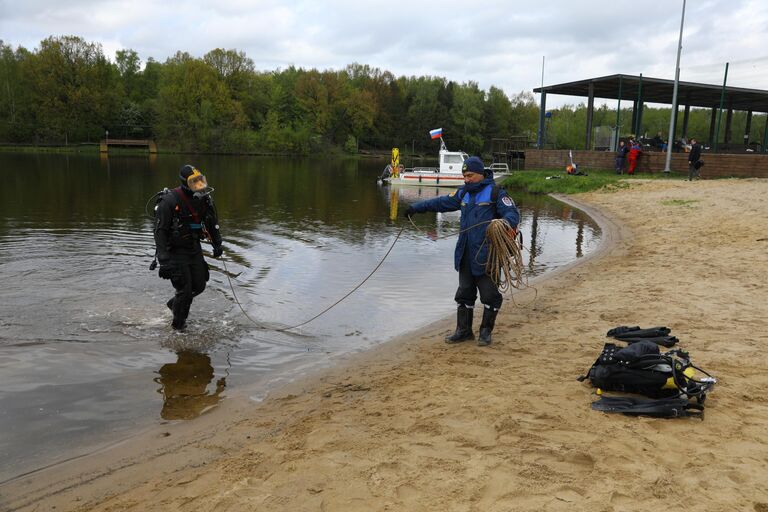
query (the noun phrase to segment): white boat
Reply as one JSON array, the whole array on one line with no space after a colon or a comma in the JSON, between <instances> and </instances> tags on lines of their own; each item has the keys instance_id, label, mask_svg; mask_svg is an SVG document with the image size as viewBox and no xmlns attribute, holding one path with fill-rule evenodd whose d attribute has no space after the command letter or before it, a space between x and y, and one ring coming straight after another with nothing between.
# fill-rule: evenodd
<instances>
[{"instance_id":1,"label":"white boat","mask_svg":"<svg viewBox=\"0 0 768 512\"><path fill-rule=\"evenodd\" d=\"M462 151L448 151L441 137L441 148L439 152L439 167L423 167L405 168L396 173L391 172L391 165L381 178L385 182L395 185L410 185L419 186L423 185L445 187L457 187L464 184L462 169L464 161L469 158L468 154ZM495 163L485 169L493 170L494 179L497 183L511 174L508 165L504 163Z\"/></svg>"}]
</instances>

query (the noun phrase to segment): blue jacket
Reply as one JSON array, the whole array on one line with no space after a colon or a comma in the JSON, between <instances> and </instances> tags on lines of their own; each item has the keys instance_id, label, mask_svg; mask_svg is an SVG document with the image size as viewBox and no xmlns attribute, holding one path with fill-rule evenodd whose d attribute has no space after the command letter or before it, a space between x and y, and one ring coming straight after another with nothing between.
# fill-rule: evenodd
<instances>
[{"instance_id":1,"label":"blue jacket","mask_svg":"<svg viewBox=\"0 0 768 512\"><path fill-rule=\"evenodd\" d=\"M473 275L478 276L485 274L485 265L487 260L488 246L485 237L486 230L489 224L487 222L476 227L472 227L479 223L497 218L504 218L512 227L517 228L519 221L519 212L515 204L503 189L498 188L498 196L495 205L491 203L494 180L486 177L481 183L464 185L450 195L437 197L415 203L411 206L417 213L423 213L428 211L445 212L461 210L461 231L455 249L454 262L456 271L460 269L461 259L467 247L471 258L471 270Z\"/></svg>"}]
</instances>

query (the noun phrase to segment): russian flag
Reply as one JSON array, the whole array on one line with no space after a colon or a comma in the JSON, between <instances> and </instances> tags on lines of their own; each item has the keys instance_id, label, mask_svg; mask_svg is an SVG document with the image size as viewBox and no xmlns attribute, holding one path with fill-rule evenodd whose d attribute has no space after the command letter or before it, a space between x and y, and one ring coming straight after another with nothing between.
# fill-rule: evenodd
<instances>
[{"instance_id":1,"label":"russian flag","mask_svg":"<svg viewBox=\"0 0 768 512\"><path fill-rule=\"evenodd\" d=\"M439 129L434 129L429 131L432 140L436 139L441 138L442 134L442 128L437 128Z\"/></svg>"}]
</instances>

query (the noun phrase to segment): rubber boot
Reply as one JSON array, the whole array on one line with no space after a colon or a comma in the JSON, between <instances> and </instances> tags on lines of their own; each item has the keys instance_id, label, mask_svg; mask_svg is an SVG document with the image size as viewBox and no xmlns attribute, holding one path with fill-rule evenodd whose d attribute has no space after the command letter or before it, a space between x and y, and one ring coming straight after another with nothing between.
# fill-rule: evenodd
<instances>
[{"instance_id":1,"label":"rubber boot","mask_svg":"<svg viewBox=\"0 0 768 512\"><path fill-rule=\"evenodd\" d=\"M495 325L495 321L498 311L491 308L484 308L478 340L478 346L487 346L491 344L492 340L491 334Z\"/></svg>"},{"instance_id":2,"label":"rubber boot","mask_svg":"<svg viewBox=\"0 0 768 512\"><path fill-rule=\"evenodd\" d=\"M459 305L457 309L457 324L456 331L451 335L445 338L445 342L451 344L475 339L472 331L473 313L473 309L463 305Z\"/></svg>"},{"instance_id":3,"label":"rubber boot","mask_svg":"<svg viewBox=\"0 0 768 512\"><path fill-rule=\"evenodd\" d=\"M190 304L178 296L173 299L172 308L173 316L172 325L173 329L178 330L183 330L186 326L186 320L188 315Z\"/></svg>"},{"instance_id":4,"label":"rubber boot","mask_svg":"<svg viewBox=\"0 0 768 512\"><path fill-rule=\"evenodd\" d=\"M176 297L172 297L166 304L169 309L169 310L173 311L173 306L175 298Z\"/></svg>"}]
</instances>

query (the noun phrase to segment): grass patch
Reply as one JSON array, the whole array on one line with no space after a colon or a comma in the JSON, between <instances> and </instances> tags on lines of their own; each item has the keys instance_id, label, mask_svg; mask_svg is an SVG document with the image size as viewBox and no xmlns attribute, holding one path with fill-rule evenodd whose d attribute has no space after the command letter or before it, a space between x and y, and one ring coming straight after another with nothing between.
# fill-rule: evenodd
<instances>
[{"instance_id":1,"label":"grass patch","mask_svg":"<svg viewBox=\"0 0 768 512\"><path fill-rule=\"evenodd\" d=\"M665 200L661 201L661 204L667 206L673 206L694 207L699 200L693 200L673 199Z\"/></svg>"},{"instance_id":2,"label":"grass patch","mask_svg":"<svg viewBox=\"0 0 768 512\"><path fill-rule=\"evenodd\" d=\"M632 175L618 175L612 170L604 170L594 169L588 170L588 176L569 176L561 169L541 169L516 171L502 183L511 190L518 190L536 194L562 193L567 194L573 194L603 189L617 189L628 188L632 180L639 179L645 180L650 179L683 179L685 176L676 174L666 175L661 173ZM559 178L547 179L554 176Z\"/></svg>"}]
</instances>

